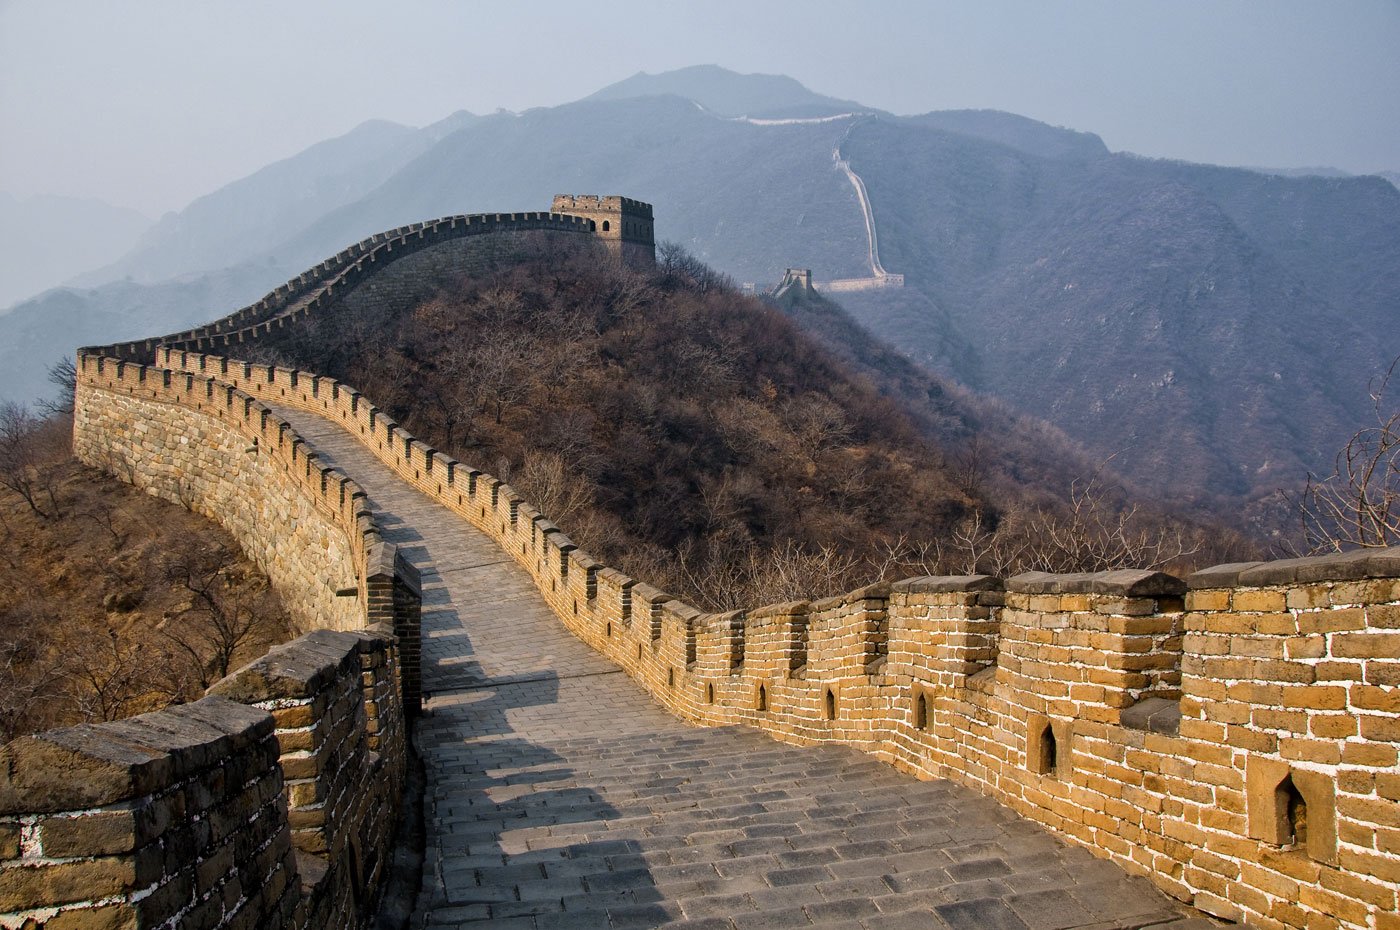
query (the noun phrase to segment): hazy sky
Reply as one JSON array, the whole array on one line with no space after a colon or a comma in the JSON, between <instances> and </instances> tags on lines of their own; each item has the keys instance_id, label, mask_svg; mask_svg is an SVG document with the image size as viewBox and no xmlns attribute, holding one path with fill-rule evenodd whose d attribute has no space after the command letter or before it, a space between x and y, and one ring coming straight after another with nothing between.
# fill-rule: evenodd
<instances>
[{"instance_id":1,"label":"hazy sky","mask_svg":"<svg viewBox=\"0 0 1400 930\"><path fill-rule=\"evenodd\" d=\"M155 215L373 117L421 126L462 108L478 113L562 104L630 75L711 62L741 72L787 73L812 89L902 114L953 108L997 108L1101 135L1111 149L1218 163L1284 167L1329 165L1353 172L1400 170L1400 0L1088 0L1084 2L740 0L702 2L513 0L269 0L0 0L0 189L19 196L46 193L96 197Z\"/></svg>"}]
</instances>

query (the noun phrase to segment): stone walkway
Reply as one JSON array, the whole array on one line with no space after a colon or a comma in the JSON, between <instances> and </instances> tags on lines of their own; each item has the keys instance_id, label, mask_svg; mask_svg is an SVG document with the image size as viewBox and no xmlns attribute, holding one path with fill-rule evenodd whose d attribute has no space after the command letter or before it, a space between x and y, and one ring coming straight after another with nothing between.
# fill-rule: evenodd
<instances>
[{"instance_id":1,"label":"stone walkway","mask_svg":"<svg viewBox=\"0 0 1400 930\"><path fill-rule=\"evenodd\" d=\"M791 747L744 727L694 728L669 715L617 668L577 640L556 621L526 575L486 537L400 480L334 422L283 407L277 413L366 489L386 533L423 572L423 663L425 712L415 736L427 772L425 869L414 928L683 928L713 930L808 927L878 930L1043 930L1153 927L1204 930L1218 924L1167 899L1143 880L1072 846L971 790L947 781L918 781L845 746Z\"/></svg>"}]
</instances>

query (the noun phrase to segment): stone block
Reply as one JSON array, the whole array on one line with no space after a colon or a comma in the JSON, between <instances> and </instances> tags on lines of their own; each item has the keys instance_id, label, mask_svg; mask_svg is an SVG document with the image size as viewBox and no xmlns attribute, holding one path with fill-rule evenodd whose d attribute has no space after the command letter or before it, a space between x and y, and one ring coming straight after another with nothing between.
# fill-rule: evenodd
<instances>
[{"instance_id":1,"label":"stone block","mask_svg":"<svg viewBox=\"0 0 1400 930\"><path fill-rule=\"evenodd\" d=\"M1181 716L1181 701L1162 698L1146 698L1122 710L1119 720L1124 727L1172 735L1178 732Z\"/></svg>"},{"instance_id":2,"label":"stone block","mask_svg":"<svg viewBox=\"0 0 1400 930\"><path fill-rule=\"evenodd\" d=\"M267 654L215 684L209 693L247 704L276 699L312 697L331 685L339 677L350 674L352 665L357 663L358 641L353 634L321 630L270 650Z\"/></svg>"},{"instance_id":3,"label":"stone block","mask_svg":"<svg viewBox=\"0 0 1400 930\"><path fill-rule=\"evenodd\" d=\"M135 930L139 926L137 910L132 906L123 902L98 906L65 910L55 915L44 924L44 930Z\"/></svg>"},{"instance_id":4,"label":"stone block","mask_svg":"<svg viewBox=\"0 0 1400 930\"><path fill-rule=\"evenodd\" d=\"M132 745L103 732L99 726L81 725L18 738L0 748L0 814L41 813L91 808L151 794L169 786L175 778L175 764L167 753Z\"/></svg>"},{"instance_id":5,"label":"stone block","mask_svg":"<svg viewBox=\"0 0 1400 930\"><path fill-rule=\"evenodd\" d=\"M1200 570L1189 575L1186 580L1187 588L1193 590L1238 587L1240 574L1266 563L1258 562L1241 562L1239 563L1227 563Z\"/></svg>"},{"instance_id":6,"label":"stone block","mask_svg":"<svg viewBox=\"0 0 1400 930\"><path fill-rule=\"evenodd\" d=\"M1001 579L989 575L974 574L958 576L925 576L906 579L892 583L890 588L892 594L925 594L954 593L980 591L999 591L1004 588Z\"/></svg>"},{"instance_id":7,"label":"stone block","mask_svg":"<svg viewBox=\"0 0 1400 930\"><path fill-rule=\"evenodd\" d=\"M130 857L111 857L73 862L53 862L0 869L0 913L13 912L97 899L134 890L136 880L134 860Z\"/></svg>"}]
</instances>

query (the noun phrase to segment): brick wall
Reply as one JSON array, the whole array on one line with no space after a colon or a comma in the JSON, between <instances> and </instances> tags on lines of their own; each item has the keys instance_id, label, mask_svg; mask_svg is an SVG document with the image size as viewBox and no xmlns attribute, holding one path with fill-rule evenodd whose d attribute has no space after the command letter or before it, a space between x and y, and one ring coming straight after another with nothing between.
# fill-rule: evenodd
<instances>
[{"instance_id":1,"label":"brick wall","mask_svg":"<svg viewBox=\"0 0 1400 930\"><path fill-rule=\"evenodd\" d=\"M14 740L0 749L0 925L49 930L139 927L192 929L239 928L314 930L368 926L392 850L405 770L406 737L393 667L395 638L386 631L348 633L325 630L292 641L219 683L199 702L120 721L59 729Z\"/></svg>"},{"instance_id":2,"label":"brick wall","mask_svg":"<svg viewBox=\"0 0 1400 930\"><path fill-rule=\"evenodd\" d=\"M1153 572L916 579L867 587L836 598L710 616L594 560L504 483L437 452L408 434L352 389L304 373L247 367L221 358L163 349L157 362L178 371L214 372L239 389L336 418L399 475L493 538L528 572L563 625L616 662L671 711L702 725L749 724L792 743L840 739L921 777L948 777L973 786L1209 912L1269 927L1395 928L1400 859L1400 552L1222 567L1181 579Z\"/></svg>"},{"instance_id":3,"label":"brick wall","mask_svg":"<svg viewBox=\"0 0 1400 930\"><path fill-rule=\"evenodd\" d=\"M204 326L163 336L82 349L82 353L145 363L159 345L199 351L228 351L332 312L348 300L376 304L384 300L395 303L413 300L443 281L445 273L465 274L480 273L519 254L540 235L568 234L596 239L628 261L655 262L651 205L621 197L602 198L604 208L625 212L629 225L637 227L626 235L611 228L606 234L592 222L600 202L593 197L591 210L581 203L578 210L453 216L409 225L369 237L317 265L269 293L259 301ZM575 198L556 198L557 204Z\"/></svg>"},{"instance_id":4,"label":"brick wall","mask_svg":"<svg viewBox=\"0 0 1400 930\"><path fill-rule=\"evenodd\" d=\"M1209 912L1269 927L1398 927L1396 889L1400 881L1400 657L1400 555L1394 549L1332 559L1217 567L1183 581L1149 571L1060 576L926 578L864 588L836 598L710 616L596 561L508 486L415 440L354 390L313 374L247 364L191 350L227 350L351 300L407 301L447 268L471 271L471 248L455 254L441 243L481 232L583 231L587 219L514 213L507 217L457 218L396 230L340 254L251 307L197 331L103 349L99 355L146 358L163 341L153 370L82 359L80 407L153 401L234 423L249 437L260 398L335 418L399 475L496 540L528 572L561 623L616 662L673 712L703 725L746 723L787 741L842 740L922 777L950 777L974 786ZM158 439L127 440L123 430L169 432L217 449L196 470L232 465L237 449L184 414L163 420L143 407L120 411L119 426L94 429L94 455L111 435L131 450L122 460L136 463L172 448ZM368 544L355 556L364 611L405 631L417 580L385 567L398 561ZM283 468L335 515L353 482L312 468L315 457L275 425ZM374 542L372 520L352 509L340 524ZM400 636L401 667L416 663L417 640ZM302 844L335 846L308 820ZM349 711L347 692L335 692L323 703ZM399 701L410 708L416 696L406 679ZM263 411L259 444L273 442Z\"/></svg>"},{"instance_id":5,"label":"brick wall","mask_svg":"<svg viewBox=\"0 0 1400 930\"><path fill-rule=\"evenodd\" d=\"M135 485L218 520L269 577L303 631L322 626L350 629L364 625L365 532L376 542L378 534L358 486L340 472L319 465L313 450L263 406L206 379L82 356L75 413L74 450L80 460L113 473Z\"/></svg>"}]
</instances>

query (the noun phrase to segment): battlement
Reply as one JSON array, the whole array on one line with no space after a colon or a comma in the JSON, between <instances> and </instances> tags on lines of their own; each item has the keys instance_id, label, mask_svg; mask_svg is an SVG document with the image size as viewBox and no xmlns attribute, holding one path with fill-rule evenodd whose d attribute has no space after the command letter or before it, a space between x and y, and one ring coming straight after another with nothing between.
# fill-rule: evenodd
<instances>
[{"instance_id":1,"label":"battlement","mask_svg":"<svg viewBox=\"0 0 1400 930\"><path fill-rule=\"evenodd\" d=\"M1400 664L1400 549L1376 550L1343 556L1216 567L1183 580L1153 571L918 579L872 585L837 597L710 615L595 560L505 483L438 453L402 430L311 395L312 374L277 370L270 380L241 381L242 363L162 349L158 363L182 371L229 371L241 389L335 418L402 478L486 534L534 577L537 589L563 625L616 663L671 712L700 725L749 724L787 742L845 742L920 777L946 777L971 785L1211 914L1271 927L1308 927L1319 914L1348 915L1338 926L1372 928L1368 917L1394 910L1400 856L1387 825L1399 818Z\"/></svg>"},{"instance_id":2,"label":"battlement","mask_svg":"<svg viewBox=\"0 0 1400 930\"><path fill-rule=\"evenodd\" d=\"M577 195L555 195L551 212L557 213L579 215L589 212L609 212L623 214L640 219L653 219L653 208L651 204L621 196Z\"/></svg>"},{"instance_id":3,"label":"battlement","mask_svg":"<svg viewBox=\"0 0 1400 930\"><path fill-rule=\"evenodd\" d=\"M388 289L390 301L411 301L426 294L444 274L479 274L516 256L531 237L560 234L579 235L598 240L615 257L645 266L655 262L653 210L651 204L619 196L557 195L552 213L534 212L458 215L412 224L367 237L271 291L260 300L203 326L154 338L83 348L80 352L130 361L148 361L158 345L202 351L225 350L255 342L307 321L322 318L363 296L382 303Z\"/></svg>"},{"instance_id":4,"label":"battlement","mask_svg":"<svg viewBox=\"0 0 1400 930\"><path fill-rule=\"evenodd\" d=\"M614 253L628 259L640 258L654 261L655 247L653 211L650 204L619 196L575 195L555 195L551 212L564 215L578 216L588 220L592 231L607 242Z\"/></svg>"}]
</instances>

